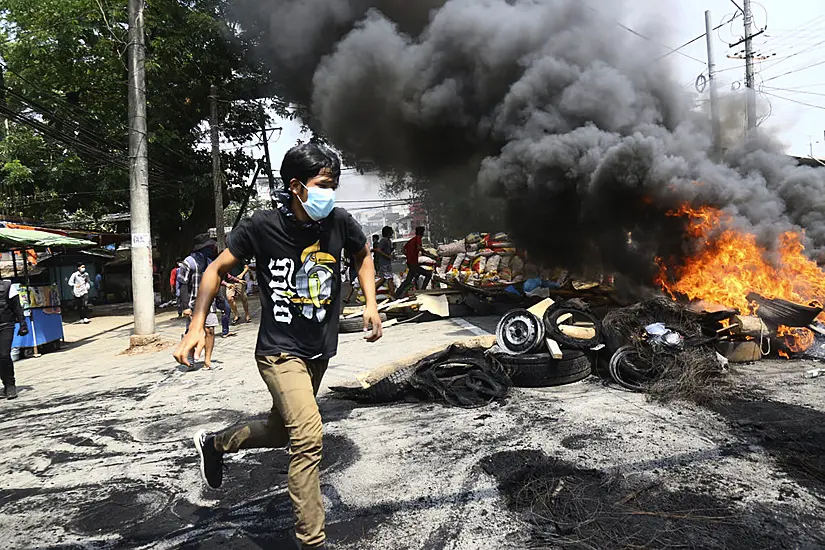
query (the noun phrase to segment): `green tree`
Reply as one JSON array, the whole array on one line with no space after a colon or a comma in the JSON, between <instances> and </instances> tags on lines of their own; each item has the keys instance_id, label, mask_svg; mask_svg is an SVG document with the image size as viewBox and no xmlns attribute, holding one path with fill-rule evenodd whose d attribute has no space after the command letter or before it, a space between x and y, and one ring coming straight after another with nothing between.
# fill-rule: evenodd
<instances>
[{"instance_id":1,"label":"green tree","mask_svg":"<svg viewBox=\"0 0 825 550\"><path fill-rule=\"evenodd\" d=\"M7 212L45 220L62 220L82 212L92 224L104 214L129 211L127 139L127 10L125 1L87 0L0 0L0 51L5 88L0 89L0 113L8 120L6 137L0 145L0 189ZM256 138L269 113L290 116L281 101L258 99L270 89L268 72L251 56L251 46L226 18L227 0L156 0L145 7L151 211L153 233L159 237L160 264L165 267L188 250L194 235L214 225L210 153L208 148L209 88L214 82L219 88L223 140L240 144ZM245 179L255 162L247 149L239 148L221 153L225 177L225 205L241 199Z\"/></svg>"}]
</instances>

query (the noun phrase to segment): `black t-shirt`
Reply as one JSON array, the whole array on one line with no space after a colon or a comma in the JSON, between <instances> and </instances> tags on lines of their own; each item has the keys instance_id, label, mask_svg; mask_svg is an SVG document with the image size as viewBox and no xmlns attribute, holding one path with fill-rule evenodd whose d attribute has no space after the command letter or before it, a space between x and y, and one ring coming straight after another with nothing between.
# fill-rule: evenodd
<instances>
[{"instance_id":1,"label":"black t-shirt","mask_svg":"<svg viewBox=\"0 0 825 550\"><path fill-rule=\"evenodd\" d=\"M229 235L228 250L238 258L255 257L262 308L262 316L255 355L271 355L286 353L305 359L325 359L336 355L338 340L338 325L341 308L341 249L354 255L366 245L366 237L360 226L347 211L336 207L329 216L317 224L303 224L287 217L277 209L256 212L252 217L242 221Z\"/></svg>"}]
</instances>

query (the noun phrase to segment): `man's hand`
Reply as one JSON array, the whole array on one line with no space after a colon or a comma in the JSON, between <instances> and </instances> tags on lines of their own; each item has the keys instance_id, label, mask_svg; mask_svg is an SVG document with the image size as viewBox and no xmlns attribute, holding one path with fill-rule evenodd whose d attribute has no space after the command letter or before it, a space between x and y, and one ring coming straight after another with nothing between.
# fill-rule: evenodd
<instances>
[{"instance_id":1,"label":"man's hand","mask_svg":"<svg viewBox=\"0 0 825 550\"><path fill-rule=\"evenodd\" d=\"M194 348L194 355L195 359L199 358L205 346L205 330L202 326L198 328L192 326L179 345L173 355L177 362L183 365L191 367L188 357Z\"/></svg>"},{"instance_id":2,"label":"man's hand","mask_svg":"<svg viewBox=\"0 0 825 550\"><path fill-rule=\"evenodd\" d=\"M18 336L23 337L29 334L29 330L27 324L25 323L20 323L20 326L18 332Z\"/></svg>"},{"instance_id":3,"label":"man's hand","mask_svg":"<svg viewBox=\"0 0 825 550\"><path fill-rule=\"evenodd\" d=\"M372 327L370 334L364 336L369 343L375 342L381 338L383 334L382 331L382 323L376 304L365 308L363 316L364 322L364 330L365 332L369 331L370 324Z\"/></svg>"},{"instance_id":4,"label":"man's hand","mask_svg":"<svg viewBox=\"0 0 825 550\"><path fill-rule=\"evenodd\" d=\"M192 315L192 310L188 308L184 310L183 310L182 314L187 317L191 317Z\"/></svg>"}]
</instances>

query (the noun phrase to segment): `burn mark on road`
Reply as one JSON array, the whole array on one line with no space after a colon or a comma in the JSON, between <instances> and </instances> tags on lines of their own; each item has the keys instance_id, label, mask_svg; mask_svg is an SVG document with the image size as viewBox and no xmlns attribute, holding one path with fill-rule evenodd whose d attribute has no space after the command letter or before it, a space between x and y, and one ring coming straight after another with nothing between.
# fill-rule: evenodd
<instances>
[{"instance_id":1,"label":"burn mark on road","mask_svg":"<svg viewBox=\"0 0 825 550\"><path fill-rule=\"evenodd\" d=\"M762 448L772 457L783 471L801 485L817 493L821 496L825 496L825 413L807 407L764 399L762 400L736 400L711 405L712 410L723 416L730 425L733 432L745 440Z\"/></svg>"},{"instance_id":2,"label":"burn mark on road","mask_svg":"<svg viewBox=\"0 0 825 550\"><path fill-rule=\"evenodd\" d=\"M549 545L576 549L632 547L677 547L720 549L781 548L813 548L825 542L812 525L822 526L822 520L810 515L800 516L799 511L783 505L772 506L756 503L744 505L732 498L716 493L702 492L700 479L697 488L668 488L664 479L651 475L633 481L598 470L586 469L535 450L498 452L482 460L480 467L495 478L508 507L521 515L529 527L527 535L531 540L530 546L545 547Z\"/></svg>"}]
</instances>

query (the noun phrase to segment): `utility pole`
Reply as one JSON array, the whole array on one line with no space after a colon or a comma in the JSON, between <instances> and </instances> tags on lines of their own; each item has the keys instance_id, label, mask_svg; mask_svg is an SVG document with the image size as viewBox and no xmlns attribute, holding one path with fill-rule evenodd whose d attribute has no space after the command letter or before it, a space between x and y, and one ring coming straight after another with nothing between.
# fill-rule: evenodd
<instances>
[{"instance_id":1,"label":"utility pole","mask_svg":"<svg viewBox=\"0 0 825 550\"><path fill-rule=\"evenodd\" d=\"M261 125L262 137L262 141L265 157L265 168L271 192L275 192L275 182L272 170L272 165L270 153L268 145L268 138L265 118L262 118L260 125Z\"/></svg>"},{"instance_id":2,"label":"utility pole","mask_svg":"<svg viewBox=\"0 0 825 550\"><path fill-rule=\"evenodd\" d=\"M149 209L148 162L147 148L148 143L146 105L145 50L143 20L144 0L128 0L129 20L129 68L128 105L129 133L129 158L132 282L134 317L134 334L131 340L133 346L145 344L155 339L155 318L152 270L152 246Z\"/></svg>"},{"instance_id":3,"label":"utility pole","mask_svg":"<svg viewBox=\"0 0 825 550\"><path fill-rule=\"evenodd\" d=\"M222 184L221 165L219 145L219 126L218 103L218 91L216 86L212 85L210 89L210 125L213 168L213 180L215 212L215 224L217 236L218 250L221 251L225 248L225 228L223 216L223 207Z\"/></svg>"},{"instance_id":4,"label":"utility pole","mask_svg":"<svg viewBox=\"0 0 825 550\"><path fill-rule=\"evenodd\" d=\"M749 132L756 127L756 112L755 99L754 72L753 63L754 59L752 41L752 30L753 16L751 8L751 0L743 0L744 29L745 33L744 39L745 43L746 86L747 116L747 127Z\"/></svg>"},{"instance_id":5,"label":"utility pole","mask_svg":"<svg viewBox=\"0 0 825 550\"><path fill-rule=\"evenodd\" d=\"M708 9L705 13L706 35L709 77L711 122L713 141L713 152L718 161L722 151L721 136L721 128L720 124L715 62L714 58L711 17L711 13Z\"/></svg>"}]
</instances>

